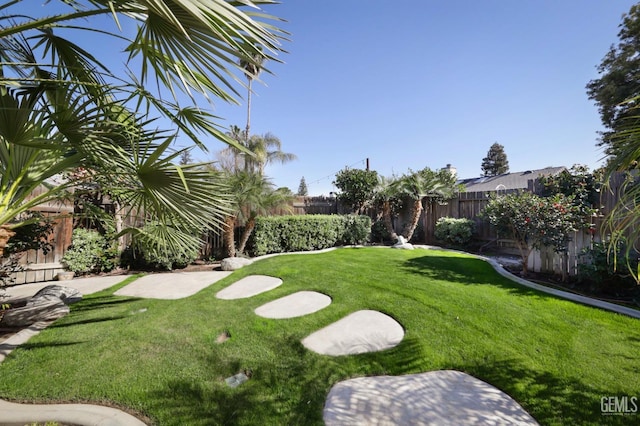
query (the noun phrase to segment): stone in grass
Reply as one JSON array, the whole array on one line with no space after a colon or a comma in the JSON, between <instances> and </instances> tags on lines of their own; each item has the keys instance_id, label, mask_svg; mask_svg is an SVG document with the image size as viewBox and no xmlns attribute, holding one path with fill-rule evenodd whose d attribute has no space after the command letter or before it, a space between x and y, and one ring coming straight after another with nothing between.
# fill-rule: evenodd
<instances>
[{"instance_id":1,"label":"stone in grass","mask_svg":"<svg viewBox=\"0 0 640 426\"><path fill-rule=\"evenodd\" d=\"M252 370L248 369L235 375L225 379L225 381L229 387L233 387L233 388L237 387L250 379L252 375Z\"/></svg>"},{"instance_id":2,"label":"stone in grass","mask_svg":"<svg viewBox=\"0 0 640 426\"><path fill-rule=\"evenodd\" d=\"M413 245L407 242L405 238L401 235L397 237L397 242L391 247L394 247L392 248L413 250L414 249Z\"/></svg>"},{"instance_id":3,"label":"stone in grass","mask_svg":"<svg viewBox=\"0 0 640 426\"><path fill-rule=\"evenodd\" d=\"M252 263L252 260L250 259L238 257L229 257L231 258L226 258L221 261L221 269L224 271L234 271Z\"/></svg>"},{"instance_id":4,"label":"stone in grass","mask_svg":"<svg viewBox=\"0 0 640 426\"><path fill-rule=\"evenodd\" d=\"M229 331L228 330L224 330L216 339L216 343L221 344L219 343L223 343L229 339L230 339L231 335Z\"/></svg>"}]
</instances>

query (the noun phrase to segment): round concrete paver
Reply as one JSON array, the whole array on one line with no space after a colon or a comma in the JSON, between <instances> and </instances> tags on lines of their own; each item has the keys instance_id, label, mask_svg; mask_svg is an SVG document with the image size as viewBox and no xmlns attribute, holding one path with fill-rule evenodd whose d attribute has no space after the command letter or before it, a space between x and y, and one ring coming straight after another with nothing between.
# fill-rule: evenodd
<instances>
[{"instance_id":1,"label":"round concrete paver","mask_svg":"<svg viewBox=\"0 0 640 426\"><path fill-rule=\"evenodd\" d=\"M216 295L217 299L231 300L251 297L264 292L274 289L282 284L282 280L278 278L261 275L251 275L241 279L222 290L219 291Z\"/></svg>"},{"instance_id":2,"label":"round concrete paver","mask_svg":"<svg viewBox=\"0 0 640 426\"><path fill-rule=\"evenodd\" d=\"M538 424L517 402L500 390L472 376L458 371L444 370L396 377L386 376L356 378L337 383L330 391L324 407L323 418L327 426L347 425L392 424L469 426L474 425L534 425Z\"/></svg>"},{"instance_id":3,"label":"round concrete paver","mask_svg":"<svg viewBox=\"0 0 640 426\"><path fill-rule=\"evenodd\" d=\"M313 333L302 340L302 344L308 349L321 354L334 356L355 354L379 351L391 348L399 344L404 336L404 330L400 324L392 318L380 312L371 310L362 310L353 313L336 322Z\"/></svg>"},{"instance_id":4,"label":"round concrete paver","mask_svg":"<svg viewBox=\"0 0 640 426\"><path fill-rule=\"evenodd\" d=\"M255 309L255 313L262 317L276 319L281 319L292 318L307 315L318 311L330 305L331 303L331 298L324 294L312 291L300 291L267 303Z\"/></svg>"}]
</instances>

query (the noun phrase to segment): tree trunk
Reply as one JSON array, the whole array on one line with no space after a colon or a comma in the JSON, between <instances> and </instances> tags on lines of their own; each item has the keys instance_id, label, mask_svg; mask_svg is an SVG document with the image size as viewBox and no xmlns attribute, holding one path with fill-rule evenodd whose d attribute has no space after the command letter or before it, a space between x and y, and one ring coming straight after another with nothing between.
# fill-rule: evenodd
<instances>
[{"instance_id":1,"label":"tree trunk","mask_svg":"<svg viewBox=\"0 0 640 426\"><path fill-rule=\"evenodd\" d=\"M244 252L246 244L252 232L255 227L255 217L251 217L247 222L245 226L244 230L239 243L238 252L242 254Z\"/></svg>"},{"instance_id":2,"label":"tree trunk","mask_svg":"<svg viewBox=\"0 0 640 426\"><path fill-rule=\"evenodd\" d=\"M225 219L225 228L223 234L223 241L224 257L235 257L236 253L234 235L235 230L236 218L233 216L227 216Z\"/></svg>"},{"instance_id":3,"label":"tree trunk","mask_svg":"<svg viewBox=\"0 0 640 426\"><path fill-rule=\"evenodd\" d=\"M114 217L116 232L119 236L117 241L118 251L121 252L125 249L126 245L125 236L123 235L119 235L120 233L123 229L123 225L124 221L123 222L122 208L119 202L115 201L114 203L115 213Z\"/></svg>"},{"instance_id":4,"label":"tree trunk","mask_svg":"<svg viewBox=\"0 0 640 426\"><path fill-rule=\"evenodd\" d=\"M520 242L516 242L516 243L521 254L522 261L523 263L523 267L521 276L525 278L528 274L528 260L531 253L533 249L527 245L523 246Z\"/></svg>"},{"instance_id":5,"label":"tree trunk","mask_svg":"<svg viewBox=\"0 0 640 426\"><path fill-rule=\"evenodd\" d=\"M4 250L10 238L14 236L15 232L8 228L6 225L2 225L1 227L0 225L0 256L1 258L4 254Z\"/></svg>"},{"instance_id":6,"label":"tree trunk","mask_svg":"<svg viewBox=\"0 0 640 426\"><path fill-rule=\"evenodd\" d=\"M390 235L393 242L397 241L397 235L393 227L391 216L391 207L389 201L384 201L383 206L383 220L387 231Z\"/></svg>"},{"instance_id":7,"label":"tree trunk","mask_svg":"<svg viewBox=\"0 0 640 426\"><path fill-rule=\"evenodd\" d=\"M419 222L420 217L423 210L422 199L414 200L411 211L412 213L410 222L408 222L402 235L406 238L407 242L410 241L417 226Z\"/></svg>"},{"instance_id":8,"label":"tree trunk","mask_svg":"<svg viewBox=\"0 0 640 426\"><path fill-rule=\"evenodd\" d=\"M245 133L245 140L246 146L248 146L250 131L251 108L252 83L253 78L248 78L248 84L247 107L247 119ZM246 161L245 163L245 169L246 167Z\"/></svg>"}]
</instances>

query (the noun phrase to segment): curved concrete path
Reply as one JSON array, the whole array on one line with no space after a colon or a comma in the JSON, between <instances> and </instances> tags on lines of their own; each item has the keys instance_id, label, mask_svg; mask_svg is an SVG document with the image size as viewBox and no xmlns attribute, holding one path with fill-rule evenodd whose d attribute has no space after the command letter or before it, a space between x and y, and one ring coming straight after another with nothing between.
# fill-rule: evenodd
<instances>
[{"instance_id":1,"label":"curved concrete path","mask_svg":"<svg viewBox=\"0 0 640 426\"><path fill-rule=\"evenodd\" d=\"M361 377L340 382L332 387L327 398L323 412L323 418L327 426L358 425L428 425L447 426L504 425L534 425L538 424L517 402L500 390L474 377L462 372L450 370L444 370L411 375L397 376Z\"/></svg>"},{"instance_id":2,"label":"curved concrete path","mask_svg":"<svg viewBox=\"0 0 640 426\"><path fill-rule=\"evenodd\" d=\"M320 354L333 356L348 355L379 351L391 348L399 344L404 336L404 329L396 320L380 312L371 310L361 310L353 313L313 333L302 340L302 344L308 349Z\"/></svg>"},{"instance_id":3,"label":"curved concrete path","mask_svg":"<svg viewBox=\"0 0 640 426\"><path fill-rule=\"evenodd\" d=\"M307 315L318 311L330 305L332 301L330 297L324 294L312 291L300 291L267 303L253 310L257 315L265 318L278 319L287 319Z\"/></svg>"}]
</instances>

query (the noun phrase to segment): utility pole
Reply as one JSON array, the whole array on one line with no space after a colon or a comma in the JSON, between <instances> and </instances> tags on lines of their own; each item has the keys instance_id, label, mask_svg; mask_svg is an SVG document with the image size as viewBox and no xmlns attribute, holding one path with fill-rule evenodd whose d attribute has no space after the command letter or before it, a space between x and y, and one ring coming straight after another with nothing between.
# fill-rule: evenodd
<instances>
[{"instance_id":1,"label":"utility pole","mask_svg":"<svg viewBox=\"0 0 640 426\"><path fill-rule=\"evenodd\" d=\"M369 171L370 169L370 167L369 158L366 158L366 170Z\"/></svg>"}]
</instances>

